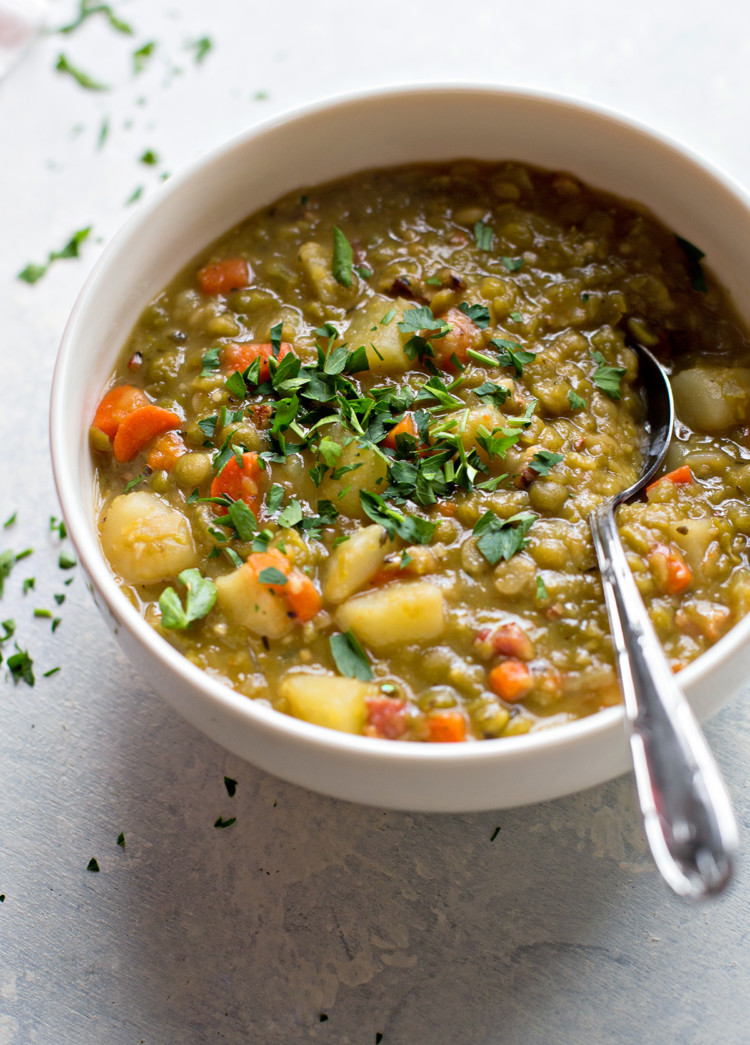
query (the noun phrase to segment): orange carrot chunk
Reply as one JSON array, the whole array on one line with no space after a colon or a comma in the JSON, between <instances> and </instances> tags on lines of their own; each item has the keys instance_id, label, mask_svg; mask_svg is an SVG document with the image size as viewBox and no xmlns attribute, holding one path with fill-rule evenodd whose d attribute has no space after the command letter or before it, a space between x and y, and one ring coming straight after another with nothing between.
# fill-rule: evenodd
<instances>
[{"instance_id":1,"label":"orange carrot chunk","mask_svg":"<svg viewBox=\"0 0 750 1045\"><path fill-rule=\"evenodd\" d=\"M271 343L251 342L227 344L222 350L222 361L225 367L231 372L244 371L259 357L261 361L259 373L259 384L270 379L269 361L273 356L273 347ZM281 342L277 359L279 361L292 350L292 346L286 342Z\"/></svg>"},{"instance_id":2,"label":"orange carrot chunk","mask_svg":"<svg viewBox=\"0 0 750 1045\"><path fill-rule=\"evenodd\" d=\"M247 563L260 582L265 585L272 591L286 600L291 615L301 622L312 620L322 608L322 599L312 580L300 570L293 567L289 559L275 548L269 551L254 553L248 557ZM268 580L263 572L272 569L284 575L285 582Z\"/></svg>"},{"instance_id":3,"label":"orange carrot chunk","mask_svg":"<svg viewBox=\"0 0 750 1045\"><path fill-rule=\"evenodd\" d=\"M682 555L676 548L662 544L656 544L649 555L648 560L658 586L664 594L679 594L685 591L690 585L692 581L692 574Z\"/></svg>"},{"instance_id":4,"label":"orange carrot chunk","mask_svg":"<svg viewBox=\"0 0 750 1045\"><path fill-rule=\"evenodd\" d=\"M417 433L414 421L411 414L406 414L403 419L388 432L383 441L384 446L393 450L397 450L397 436L403 434L415 437Z\"/></svg>"},{"instance_id":5,"label":"orange carrot chunk","mask_svg":"<svg viewBox=\"0 0 750 1045\"><path fill-rule=\"evenodd\" d=\"M210 496L217 497L228 495L233 501L242 500L257 516L261 503L261 485L263 472L256 452L246 452L241 455L239 462L236 456L231 457L219 474L214 477L210 490ZM219 515L226 515L227 509L217 504L214 508Z\"/></svg>"},{"instance_id":6,"label":"orange carrot chunk","mask_svg":"<svg viewBox=\"0 0 750 1045\"><path fill-rule=\"evenodd\" d=\"M125 384L110 389L101 400L97 408L92 425L106 434L109 438L113 439L120 424L126 416L138 408L148 404L148 399L142 390L134 386Z\"/></svg>"},{"instance_id":7,"label":"orange carrot chunk","mask_svg":"<svg viewBox=\"0 0 750 1045\"><path fill-rule=\"evenodd\" d=\"M533 687L533 678L527 666L520 660L516 658L509 658L496 665L490 672L488 682L493 692L502 699L511 703L521 700L528 695Z\"/></svg>"},{"instance_id":8,"label":"orange carrot chunk","mask_svg":"<svg viewBox=\"0 0 750 1045\"><path fill-rule=\"evenodd\" d=\"M130 461L155 438L165 432L179 427L182 422L178 414L150 403L131 411L118 425L113 442L114 456L118 462Z\"/></svg>"},{"instance_id":9,"label":"orange carrot chunk","mask_svg":"<svg viewBox=\"0 0 750 1045\"><path fill-rule=\"evenodd\" d=\"M239 289L248 285L250 281L250 272L248 264L244 258L238 257L224 260L202 268L198 273L198 280L201 290L207 294L226 294L235 289Z\"/></svg>"},{"instance_id":10,"label":"orange carrot chunk","mask_svg":"<svg viewBox=\"0 0 750 1045\"><path fill-rule=\"evenodd\" d=\"M454 710L442 710L429 713L425 719L427 734L426 741L439 743L458 742L465 740L466 734L466 721L462 712Z\"/></svg>"},{"instance_id":11,"label":"orange carrot chunk","mask_svg":"<svg viewBox=\"0 0 750 1045\"><path fill-rule=\"evenodd\" d=\"M176 431L169 431L156 439L147 456L147 464L154 470L172 470L178 458L187 452L187 448L181 436Z\"/></svg>"},{"instance_id":12,"label":"orange carrot chunk","mask_svg":"<svg viewBox=\"0 0 750 1045\"><path fill-rule=\"evenodd\" d=\"M659 483L665 480L670 481L676 485L693 483L693 476L689 465L682 465L657 479L646 487L646 493Z\"/></svg>"}]
</instances>

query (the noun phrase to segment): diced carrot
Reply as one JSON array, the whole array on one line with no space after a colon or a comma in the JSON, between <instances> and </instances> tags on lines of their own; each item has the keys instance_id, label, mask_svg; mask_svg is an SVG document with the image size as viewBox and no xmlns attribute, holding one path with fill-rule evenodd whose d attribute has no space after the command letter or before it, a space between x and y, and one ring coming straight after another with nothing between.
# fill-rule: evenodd
<instances>
[{"instance_id":1,"label":"diced carrot","mask_svg":"<svg viewBox=\"0 0 750 1045\"><path fill-rule=\"evenodd\" d=\"M368 723L365 729L366 735L388 739L397 739L405 733L407 728L406 711L406 703L403 699L380 695L372 697L367 697L366 702L368 713Z\"/></svg>"},{"instance_id":2,"label":"diced carrot","mask_svg":"<svg viewBox=\"0 0 750 1045\"><path fill-rule=\"evenodd\" d=\"M124 384L111 389L107 392L98 405L92 424L96 428L105 433L109 438L113 439L122 420L136 409L147 404L148 400L144 392L135 386Z\"/></svg>"},{"instance_id":3,"label":"diced carrot","mask_svg":"<svg viewBox=\"0 0 750 1045\"><path fill-rule=\"evenodd\" d=\"M258 579L272 591L285 599L289 607L290 614L302 623L313 619L322 608L322 599L312 580L300 570L293 567L289 559L276 548L269 551L254 553L248 557L247 563ZM262 579L263 571L271 568L280 572L287 580L283 583L276 583Z\"/></svg>"},{"instance_id":4,"label":"diced carrot","mask_svg":"<svg viewBox=\"0 0 750 1045\"><path fill-rule=\"evenodd\" d=\"M412 415L407 413L401 421L397 424L388 432L383 441L384 446L393 450L397 450L397 436L403 434L416 437L417 433L415 424Z\"/></svg>"},{"instance_id":5,"label":"diced carrot","mask_svg":"<svg viewBox=\"0 0 750 1045\"><path fill-rule=\"evenodd\" d=\"M226 294L232 290L242 288L248 285L250 281L250 271L247 261L243 258L237 257L224 260L202 268L198 273L198 281L202 291L207 294Z\"/></svg>"},{"instance_id":6,"label":"diced carrot","mask_svg":"<svg viewBox=\"0 0 750 1045\"><path fill-rule=\"evenodd\" d=\"M693 483L693 476L689 465L683 465L660 477L646 487L646 493L659 483L665 480L671 481L674 485Z\"/></svg>"},{"instance_id":7,"label":"diced carrot","mask_svg":"<svg viewBox=\"0 0 750 1045\"><path fill-rule=\"evenodd\" d=\"M648 560L658 585L664 594L680 594L690 586L692 579L692 574L681 553L676 548L662 544L656 544L650 553Z\"/></svg>"},{"instance_id":8,"label":"diced carrot","mask_svg":"<svg viewBox=\"0 0 750 1045\"><path fill-rule=\"evenodd\" d=\"M212 482L210 492L212 498L227 495L234 500L243 500L257 516L261 502L261 485L263 472L256 452L246 452L241 455L241 464L236 456L232 456ZM227 509L216 504L215 509L219 515L227 514Z\"/></svg>"},{"instance_id":9,"label":"diced carrot","mask_svg":"<svg viewBox=\"0 0 750 1045\"><path fill-rule=\"evenodd\" d=\"M300 570L292 569L289 575L285 594L291 610L299 621L305 622L313 619L322 608L322 599L312 580Z\"/></svg>"},{"instance_id":10,"label":"diced carrot","mask_svg":"<svg viewBox=\"0 0 750 1045\"><path fill-rule=\"evenodd\" d=\"M181 436L176 431L169 431L156 439L147 456L147 464L154 470L162 470L171 471L179 457L187 452L187 448Z\"/></svg>"},{"instance_id":11,"label":"diced carrot","mask_svg":"<svg viewBox=\"0 0 750 1045\"><path fill-rule=\"evenodd\" d=\"M228 344L222 350L222 362L229 372L244 371L253 363L256 358L260 357L259 382L263 383L270 378L269 361L273 356L273 348L272 343L250 342ZM292 346L286 342L281 342L277 358L278 362L292 350Z\"/></svg>"},{"instance_id":12,"label":"diced carrot","mask_svg":"<svg viewBox=\"0 0 750 1045\"><path fill-rule=\"evenodd\" d=\"M516 658L509 658L496 665L490 672L488 682L493 692L502 699L510 703L520 701L530 693L533 686L533 678L527 666L520 660Z\"/></svg>"},{"instance_id":13,"label":"diced carrot","mask_svg":"<svg viewBox=\"0 0 750 1045\"><path fill-rule=\"evenodd\" d=\"M441 710L428 713L425 719L427 734L426 738L428 742L459 742L465 740L466 734L466 720L462 712L455 710Z\"/></svg>"},{"instance_id":14,"label":"diced carrot","mask_svg":"<svg viewBox=\"0 0 750 1045\"><path fill-rule=\"evenodd\" d=\"M174 412L149 403L130 412L118 425L113 442L114 456L118 462L130 461L157 436L180 426L181 418Z\"/></svg>"}]
</instances>

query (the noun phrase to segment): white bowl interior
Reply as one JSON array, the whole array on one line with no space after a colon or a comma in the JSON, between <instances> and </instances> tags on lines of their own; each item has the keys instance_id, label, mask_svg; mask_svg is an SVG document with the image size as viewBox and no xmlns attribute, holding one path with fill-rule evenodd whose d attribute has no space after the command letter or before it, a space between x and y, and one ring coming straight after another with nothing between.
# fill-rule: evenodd
<instances>
[{"instance_id":1,"label":"white bowl interior","mask_svg":"<svg viewBox=\"0 0 750 1045\"><path fill-rule=\"evenodd\" d=\"M590 185L642 203L678 233L700 246L746 322L750 320L750 288L742 275L750 270L750 204L740 189L685 150L636 125L595 108L544 95L489 87L434 86L384 90L321 103L265 124L202 159L164 186L125 226L104 253L81 294L65 332L53 383L51 422L53 466L65 519L101 606L136 665L189 720L227 748L286 779L338 797L394 808L429 811L464 811L511 806L551 798L601 782L628 768L619 708L523 737L458 745L398 744L339 734L289 718L248 700L200 672L163 641L138 615L119 590L100 554L93 509L93 472L86 427L127 336L147 303L196 253L250 213L290 191L366 168L407 162L471 157L488 160L512 159L574 173ZM699 716L706 717L740 686L750 665L750 619L744 621L679 676Z\"/></svg>"}]
</instances>

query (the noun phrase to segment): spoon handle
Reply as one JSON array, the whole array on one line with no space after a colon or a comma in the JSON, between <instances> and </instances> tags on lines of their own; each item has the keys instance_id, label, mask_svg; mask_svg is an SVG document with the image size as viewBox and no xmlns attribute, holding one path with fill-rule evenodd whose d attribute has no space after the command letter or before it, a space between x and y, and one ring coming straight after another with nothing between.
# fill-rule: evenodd
<instances>
[{"instance_id":1,"label":"spoon handle","mask_svg":"<svg viewBox=\"0 0 750 1045\"><path fill-rule=\"evenodd\" d=\"M607 504L589 516L600 570L621 687L638 796L646 835L657 867L668 885L679 895L693 900L720 892L731 878L733 857L738 843L736 823L726 788L709 747L691 709L681 691L663 653L630 570L619 536L611 504Z\"/></svg>"}]
</instances>

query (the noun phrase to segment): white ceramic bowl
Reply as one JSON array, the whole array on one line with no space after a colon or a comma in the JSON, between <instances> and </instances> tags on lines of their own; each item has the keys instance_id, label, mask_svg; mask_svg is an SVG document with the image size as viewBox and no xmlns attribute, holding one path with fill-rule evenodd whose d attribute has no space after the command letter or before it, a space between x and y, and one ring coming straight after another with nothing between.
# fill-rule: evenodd
<instances>
[{"instance_id":1,"label":"white ceramic bowl","mask_svg":"<svg viewBox=\"0 0 750 1045\"><path fill-rule=\"evenodd\" d=\"M64 335L54 377L51 420L53 466L64 517L99 606L138 670L194 725L231 751L291 782L337 797L395 809L450 812L509 807L556 797L606 780L629 768L620 709L609 709L585 719L524 736L453 745L397 743L328 731L261 706L202 673L151 629L123 596L102 556L95 527L92 464L88 446L88 424L127 335L147 302L203 247L253 211L301 185L327 181L364 168L409 162L469 157L486 160L513 159L574 173L593 186L645 204L666 224L699 246L745 319L750 322L750 200L736 185L686 150L644 128L600 109L550 95L488 86L432 85L383 89L320 102L262 124L194 163L139 209L106 250L79 297ZM680 680L699 717L705 718L741 686L750 665L750 616L680 674Z\"/></svg>"}]
</instances>

